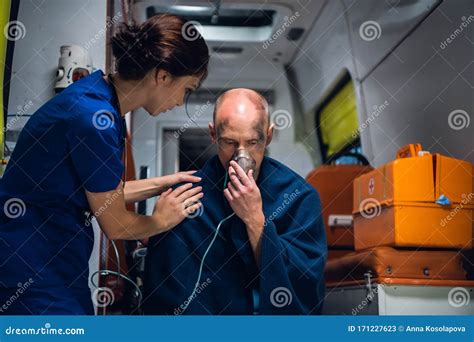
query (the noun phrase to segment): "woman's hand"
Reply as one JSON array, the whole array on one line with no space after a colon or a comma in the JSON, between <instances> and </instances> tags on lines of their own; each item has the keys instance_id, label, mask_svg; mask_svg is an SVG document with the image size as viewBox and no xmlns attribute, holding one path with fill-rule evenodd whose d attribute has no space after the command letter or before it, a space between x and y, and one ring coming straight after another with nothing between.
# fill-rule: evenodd
<instances>
[{"instance_id":1,"label":"woman's hand","mask_svg":"<svg viewBox=\"0 0 474 342\"><path fill-rule=\"evenodd\" d=\"M163 193L156 203L154 212L152 216L146 216L137 214L126 209L122 184L120 183L115 190L99 193L93 193L86 190L86 194L90 207L91 211L97 219L102 229L110 240L141 240L169 230L181 222L184 218L200 208L202 206L198 199L203 198L202 187L192 187L192 183L185 184L173 190L170 189Z\"/></svg>"},{"instance_id":2,"label":"woman's hand","mask_svg":"<svg viewBox=\"0 0 474 342\"><path fill-rule=\"evenodd\" d=\"M188 171L186 172L180 172L170 175L126 182L124 189L124 195L126 203L133 203L138 202L160 195L174 185L180 183L193 183L201 181L201 178L193 175L196 171Z\"/></svg>"},{"instance_id":3,"label":"woman's hand","mask_svg":"<svg viewBox=\"0 0 474 342\"><path fill-rule=\"evenodd\" d=\"M159 187L158 194L159 195L166 191L171 187L176 184L183 183L188 183L186 182L192 183L201 181L201 178L193 175L196 171L190 171L180 172L173 174L154 178L156 183L159 184L158 189Z\"/></svg>"},{"instance_id":4,"label":"woman's hand","mask_svg":"<svg viewBox=\"0 0 474 342\"><path fill-rule=\"evenodd\" d=\"M157 200L153 214L154 219L157 221L160 227L160 232L164 232L173 228L202 206L201 202L199 201L204 195L201 191L203 187L200 186L193 188L191 183L187 183L173 190L169 189L161 194L160 198Z\"/></svg>"}]
</instances>

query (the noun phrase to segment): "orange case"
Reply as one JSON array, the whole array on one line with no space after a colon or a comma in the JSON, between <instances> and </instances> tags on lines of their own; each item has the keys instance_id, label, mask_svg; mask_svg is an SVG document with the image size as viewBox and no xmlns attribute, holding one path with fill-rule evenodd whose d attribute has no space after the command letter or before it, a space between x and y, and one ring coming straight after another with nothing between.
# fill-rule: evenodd
<instances>
[{"instance_id":1,"label":"orange case","mask_svg":"<svg viewBox=\"0 0 474 342\"><path fill-rule=\"evenodd\" d=\"M398 202L393 205L377 208L372 212L373 217L368 218L358 214L354 214L355 249L360 250L377 246L429 247L436 248L453 248L460 249L472 247L472 235L474 230L472 209L460 209L456 214L452 215L452 208L445 208L435 204L427 204L412 202Z\"/></svg>"},{"instance_id":2,"label":"orange case","mask_svg":"<svg viewBox=\"0 0 474 342\"><path fill-rule=\"evenodd\" d=\"M398 246L411 246L445 248L471 248L474 228L473 215L474 204L473 181L473 165L468 162L451 158L437 154L429 155L398 159L357 178L354 182L354 222L355 248L359 250L383 245ZM435 202L443 194L451 201L451 205L440 205Z\"/></svg>"},{"instance_id":3,"label":"orange case","mask_svg":"<svg viewBox=\"0 0 474 342\"><path fill-rule=\"evenodd\" d=\"M467 206L474 206L474 165L469 162L444 156L439 154L434 154L433 159L436 172L435 173L435 198L439 198L439 196L443 194L449 198L454 203L459 204L463 204Z\"/></svg>"},{"instance_id":4,"label":"orange case","mask_svg":"<svg viewBox=\"0 0 474 342\"><path fill-rule=\"evenodd\" d=\"M353 204L353 180L357 177L374 169L370 166L354 165L322 165L309 173L306 179L319 193L321 201L323 217L326 229L327 242L329 247L348 247L352 249L354 246L354 237L352 228L339 226L329 227L328 220L330 214L339 215L351 215Z\"/></svg>"},{"instance_id":5,"label":"orange case","mask_svg":"<svg viewBox=\"0 0 474 342\"><path fill-rule=\"evenodd\" d=\"M422 147L421 144L417 143L415 144L411 144L404 146L398 150L397 155L396 154L397 159L402 158L410 157L414 157L418 155L418 153L422 151Z\"/></svg>"}]
</instances>

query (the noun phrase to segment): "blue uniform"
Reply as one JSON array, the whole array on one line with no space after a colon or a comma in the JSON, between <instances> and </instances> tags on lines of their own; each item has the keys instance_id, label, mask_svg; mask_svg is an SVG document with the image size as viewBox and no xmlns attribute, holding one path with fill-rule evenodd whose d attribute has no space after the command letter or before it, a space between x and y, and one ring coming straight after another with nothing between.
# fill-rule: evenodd
<instances>
[{"instance_id":1,"label":"blue uniform","mask_svg":"<svg viewBox=\"0 0 474 342\"><path fill-rule=\"evenodd\" d=\"M123 150L124 122L118 110L116 95L113 89L104 79L102 71L97 71L89 76L78 81L53 98L34 113L23 129L0 183L0 304L9 303L0 308L0 314L92 314L93 310L88 282L89 269L88 264L93 245L93 232L90 224L86 222L86 212L90 210L85 192L103 192L115 189L120 182L123 172ZM27 289L18 292L25 284L29 284Z\"/></svg>"},{"instance_id":2,"label":"blue uniform","mask_svg":"<svg viewBox=\"0 0 474 342\"><path fill-rule=\"evenodd\" d=\"M324 284L323 271L327 253L325 233L323 225L319 195L307 182L284 165L270 158L264 157L257 182L261 193L266 220L261 245L261 266L257 266L244 223L235 215L221 226L219 235L206 258L201 281L197 290L193 293L201 261L220 221L233 212L223 194L225 171L216 155L208 161L196 175L203 178L200 184L203 188L202 209L170 231L151 238L149 242L145 274L144 306L146 314L224 314L245 315L257 313L262 314L316 314L320 312L324 295Z\"/></svg>"}]
</instances>

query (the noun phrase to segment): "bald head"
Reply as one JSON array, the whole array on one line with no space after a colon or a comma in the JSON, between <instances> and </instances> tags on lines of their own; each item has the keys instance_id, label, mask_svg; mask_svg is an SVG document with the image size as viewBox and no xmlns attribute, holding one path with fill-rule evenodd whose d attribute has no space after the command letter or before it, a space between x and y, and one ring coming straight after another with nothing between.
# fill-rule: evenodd
<instances>
[{"instance_id":1,"label":"bald head","mask_svg":"<svg viewBox=\"0 0 474 342\"><path fill-rule=\"evenodd\" d=\"M264 157L266 148L271 142L273 134L273 125L270 125L269 110L267 101L263 96L254 90L242 88L237 88L225 92L218 98L215 105L213 123L209 123L209 128L212 141L218 145L218 155L223 167L227 168L229 162L236 153L243 150L250 155L255 162L255 179L257 179L262 161Z\"/></svg>"},{"instance_id":2,"label":"bald head","mask_svg":"<svg viewBox=\"0 0 474 342\"><path fill-rule=\"evenodd\" d=\"M269 112L267 100L259 93L251 89L243 88L236 88L227 91L220 95L216 101L213 116L214 125L220 126L221 116L226 121L234 115L244 115L249 116L249 119L254 119L257 114L263 126L268 128L269 120Z\"/></svg>"}]
</instances>

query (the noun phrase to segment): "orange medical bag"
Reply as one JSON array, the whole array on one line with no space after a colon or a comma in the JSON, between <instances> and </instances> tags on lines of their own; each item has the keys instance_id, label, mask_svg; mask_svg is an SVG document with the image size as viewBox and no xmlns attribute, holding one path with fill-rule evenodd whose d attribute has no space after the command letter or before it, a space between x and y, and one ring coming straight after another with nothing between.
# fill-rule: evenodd
<instances>
[{"instance_id":1,"label":"orange medical bag","mask_svg":"<svg viewBox=\"0 0 474 342\"><path fill-rule=\"evenodd\" d=\"M353 180L357 177L374 169L367 165L322 165L310 172L306 179L319 193L320 197L324 222L326 230L327 243L329 247L338 247L354 249L354 239L352 223L353 191ZM347 217L350 223L342 223L344 217Z\"/></svg>"},{"instance_id":2,"label":"orange medical bag","mask_svg":"<svg viewBox=\"0 0 474 342\"><path fill-rule=\"evenodd\" d=\"M473 165L469 162L452 158L438 154L433 155L420 150L415 156L405 147L399 158L355 179L353 207L355 243L356 250L380 246L451 248L472 248L472 244L474 225L473 221L474 203Z\"/></svg>"}]
</instances>

